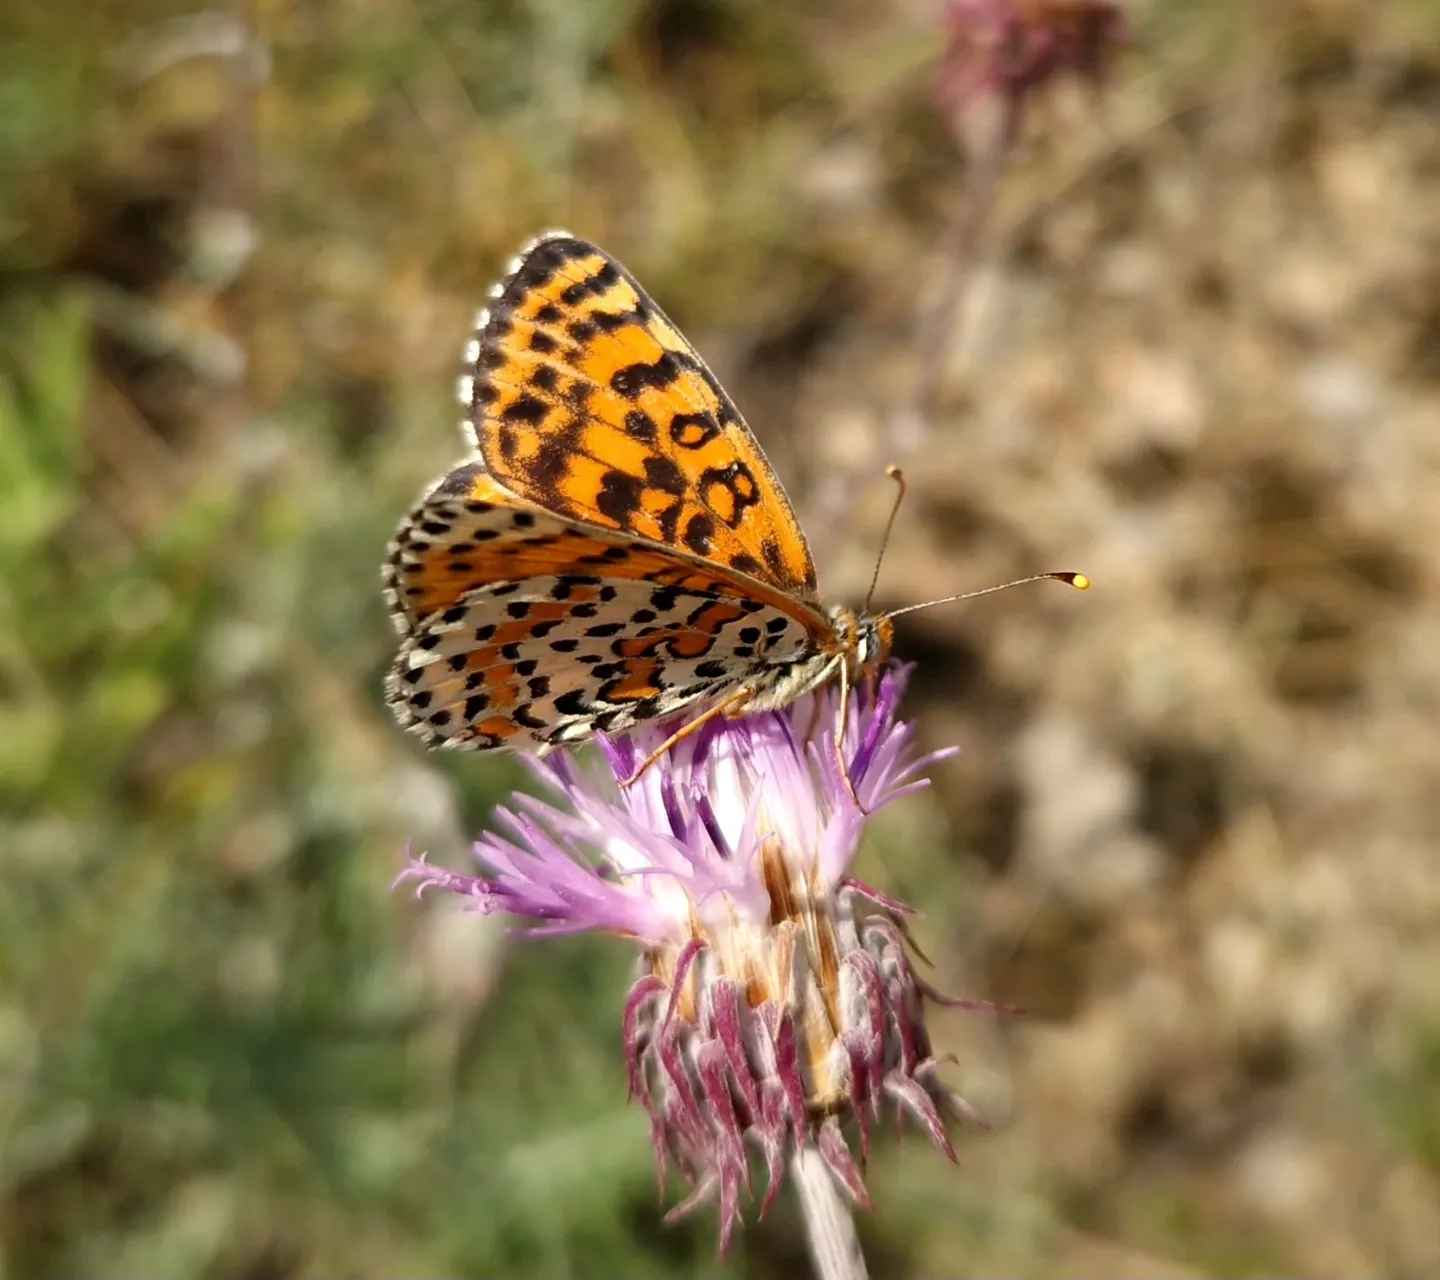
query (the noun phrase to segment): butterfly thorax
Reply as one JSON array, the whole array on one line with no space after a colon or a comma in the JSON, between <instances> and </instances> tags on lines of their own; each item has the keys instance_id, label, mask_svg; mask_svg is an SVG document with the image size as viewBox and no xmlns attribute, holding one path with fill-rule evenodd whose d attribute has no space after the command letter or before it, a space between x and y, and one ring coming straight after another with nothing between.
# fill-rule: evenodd
<instances>
[{"instance_id":1,"label":"butterfly thorax","mask_svg":"<svg viewBox=\"0 0 1440 1280\"><path fill-rule=\"evenodd\" d=\"M843 667L847 679L853 684L888 658L893 640L893 625L888 617L858 612L846 606L836 605L827 609L826 614L832 628L832 635L801 658L768 668L754 683L756 692L745 705L746 713L756 713L783 707L839 676Z\"/></svg>"}]
</instances>

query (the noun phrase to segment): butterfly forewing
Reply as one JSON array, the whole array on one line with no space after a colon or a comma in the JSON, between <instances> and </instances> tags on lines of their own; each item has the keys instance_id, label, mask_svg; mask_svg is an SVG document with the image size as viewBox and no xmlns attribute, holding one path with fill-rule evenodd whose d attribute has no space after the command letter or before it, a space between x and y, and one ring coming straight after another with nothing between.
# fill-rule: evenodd
<instances>
[{"instance_id":1,"label":"butterfly forewing","mask_svg":"<svg viewBox=\"0 0 1440 1280\"><path fill-rule=\"evenodd\" d=\"M682 551L759 581L817 610L815 568L802 531L778 480L738 412L700 357L633 278L607 254L587 242L557 232L530 245L499 289L471 347L469 367L461 384L475 441L492 476L509 491L545 510Z\"/></svg>"}]
</instances>

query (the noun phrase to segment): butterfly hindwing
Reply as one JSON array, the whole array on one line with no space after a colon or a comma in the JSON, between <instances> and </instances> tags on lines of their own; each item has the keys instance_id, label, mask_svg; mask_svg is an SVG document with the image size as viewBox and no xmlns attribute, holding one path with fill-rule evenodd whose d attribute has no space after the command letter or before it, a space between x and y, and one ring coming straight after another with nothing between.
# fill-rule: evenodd
<instances>
[{"instance_id":1,"label":"butterfly hindwing","mask_svg":"<svg viewBox=\"0 0 1440 1280\"><path fill-rule=\"evenodd\" d=\"M386 588L403 644L387 683L386 696L398 719L433 745L472 747L545 746L583 739L598 730L612 732L722 698L760 673L804 662L816 653L819 640L804 611L745 579L626 537L566 520L516 500L475 462L459 467L430 491L402 525L387 563Z\"/></svg>"},{"instance_id":2,"label":"butterfly hindwing","mask_svg":"<svg viewBox=\"0 0 1440 1280\"><path fill-rule=\"evenodd\" d=\"M429 744L484 749L521 745L552 746L585 739L595 732L616 732L720 699L776 660L800 659L810 651L807 635L793 618L769 606L704 591L654 587L640 580L598 578L580 585L570 575L533 577L521 583L475 589L458 605L431 619L403 649L386 694L400 722L421 734ZM626 625L621 616L655 618Z\"/></svg>"},{"instance_id":3,"label":"butterfly hindwing","mask_svg":"<svg viewBox=\"0 0 1440 1280\"><path fill-rule=\"evenodd\" d=\"M453 605L477 585L524 576L525 555L532 547L526 540L538 525L548 528L555 523L546 513L519 502L486 474L482 465L473 462L460 465L430 487L403 520L390 547L383 571L384 592L396 629L404 640L410 638L427 617Z\"/></svg>"}]
</instances>

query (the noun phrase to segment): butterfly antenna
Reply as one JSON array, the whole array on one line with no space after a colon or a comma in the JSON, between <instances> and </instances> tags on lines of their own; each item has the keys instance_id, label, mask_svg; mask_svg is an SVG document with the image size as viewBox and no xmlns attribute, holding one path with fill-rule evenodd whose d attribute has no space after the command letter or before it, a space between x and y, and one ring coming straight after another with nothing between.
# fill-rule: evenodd
<instances>
[{"instance_id":1,"label":"butterfly antenna","mask_svg":"<svg viewBox=\"0 0 1440 1280\"><path fill-rule=\"evenodd\" d=\"M1089 578L1081 572L1058 571L1039 574L956 595L901 608L885 614L886 618L892 619L898 616L937 605L975 598L1034 582L1050 579L1064 582L1080 590L1087 590L1091 584Z\"/></svg>"},{"instance_id":2,"label":"butterfly antenna","mask_svg":"<svg viewBox=\"0 0 1440 1280\"><path fill-rule=\"evenodd\" d=\"M897 492L882 537L864 604L864 612L869 613L873 596L877 588L880 571L891 534L899 510L907 491L907 484L903 473L898 466L891 464L886 467L886 474L897 483Z\"/></svg>"}]
</instances>

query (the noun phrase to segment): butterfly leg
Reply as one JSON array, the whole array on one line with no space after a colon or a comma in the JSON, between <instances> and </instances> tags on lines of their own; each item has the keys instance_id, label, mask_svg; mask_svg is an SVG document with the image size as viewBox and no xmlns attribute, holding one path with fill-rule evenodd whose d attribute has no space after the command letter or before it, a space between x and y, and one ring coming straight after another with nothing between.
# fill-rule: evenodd
<instances>
[{"instance_id":1,"label":"butterfly leg","mask_svg":"<svg viewBox=\"0 0 1440 1280\"><path fill-rule=\"evenodd\" d=\"M755 691L748 686L744 686L698 716L688 721L668 737L660 746L650 753L634 772L619 784L626 789L635 783L647 769L681 741L697 732L709 721L718 715L734 713L753 697Z\"/></svg>"},{"instance_id":2,"label":"butterfly leg","mask_svg":"<svg viewBox=\"0 0 1440 1280\"><path fill-rule=\"evenodd\" d=\"M850 677L848 667L842 660L839 670L840 689L838 722L835 739L835 749L838 766L847 791L863 818L869 816L855 789L844 751L844 740L848 726L848 711L850 687Z\"/></svg>"}]
</instances>

